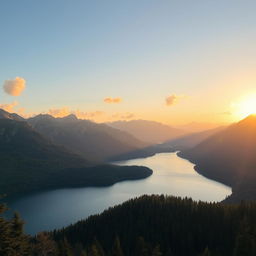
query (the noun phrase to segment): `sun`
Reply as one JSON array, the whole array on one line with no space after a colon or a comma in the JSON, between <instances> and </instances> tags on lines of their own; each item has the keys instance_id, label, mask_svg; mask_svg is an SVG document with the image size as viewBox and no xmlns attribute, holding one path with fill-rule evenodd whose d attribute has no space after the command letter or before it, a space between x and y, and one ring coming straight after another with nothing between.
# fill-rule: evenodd
<instances>
[{"instance_id":1,"label":"sun","mask_svg":"<svg viewBox=\"0 0 256 256\"><path fill-rule=\"evenodd\" d=\"M241 103L235 104L235 109L236 107L237 116L241 119L242 119L252 114L256 114L256 93L255 95L251 95L246 97L239 102Z\"/></svg>"}]
</instances>

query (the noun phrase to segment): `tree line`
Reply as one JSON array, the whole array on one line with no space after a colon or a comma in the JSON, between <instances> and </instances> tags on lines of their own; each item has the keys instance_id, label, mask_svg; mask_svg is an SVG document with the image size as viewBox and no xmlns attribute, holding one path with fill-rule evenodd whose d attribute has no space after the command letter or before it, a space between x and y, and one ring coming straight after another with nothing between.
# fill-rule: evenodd
<instances>
[{"instance_id":1,"label":"tree line","mask_svg":"<svg viewBox=\"0 0 256 256\"><path fill-rule=\"evenodd\" d=\"M49 232L40 233L33 237L25 234L23 230L23 223L18 214L14 214L13 218L5 219L2 215L7 208L1 204L0 231L0 255L7 256L111 256L256 256L256 203L249 202L232 205L226 205L219 203L196 202L190 199L185 199L161 195L151 195L129 200L121 205L110 208L101 214L95 215L62 229Z\"/></svg>"}]
</instances>

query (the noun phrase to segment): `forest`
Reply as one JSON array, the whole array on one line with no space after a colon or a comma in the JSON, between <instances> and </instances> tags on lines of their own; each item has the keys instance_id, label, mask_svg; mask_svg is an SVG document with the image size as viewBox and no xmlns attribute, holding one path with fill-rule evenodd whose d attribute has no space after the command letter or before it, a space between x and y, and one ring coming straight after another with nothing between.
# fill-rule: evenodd
<instances>
[{"instance_id":1,"label":"forest","mask_svg":"<svg viewBox=\"0 0 256 256\"><path fill-rule=\"evenodd\" d=\"M23 231L23 223L16 213L11 221L1 217L0 222L1 235L0 244L0 256L28 255L77 256L191 256L254 256L256 252L256 202L243 202L239 204L228 204L197 202L187 198L183 199L169 196L159 195L145 196L128 201L105 211L101 214L95 215L62 229L46 233L40 233L33 237L25 235ZM3 205L1 211L5 210Z\"/></svg>"}]
</instances>

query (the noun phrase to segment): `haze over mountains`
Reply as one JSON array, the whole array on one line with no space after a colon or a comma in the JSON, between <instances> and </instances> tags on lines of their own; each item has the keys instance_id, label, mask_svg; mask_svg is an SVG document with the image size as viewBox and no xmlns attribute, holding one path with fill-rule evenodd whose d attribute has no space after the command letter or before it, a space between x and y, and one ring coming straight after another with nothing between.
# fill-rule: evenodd
<instances>
[{"instance_id":1,"label":"haze over mountains","mask_svg":"<svg viewBox=\"0 0 256 256\"><path fill-rule=\"evenodd\" d=\"M181 152L180 155L196 163L196 168L199 172L208 177L232 186L233 193L227 201L237 201L246 199L249 200L256 200L256 119L256 115L251 115L241 121L213 135L194 147Z\"/></svg>"},{"instance_id":2,"label":"haze over mountains","mask_svg":"<svg viewBox=\"0 0 256 256\"><path fill-rule=\"evenodd\" d=\"M110 126L121 130L127 132L131 134L138 139L144 141L148 143L155 144L161 143L181 136L189 132L186 132L180 129L174 128L168 125L163 124L158 122L145 120L134 120L130 121L118 121L110 123L106 123Z\"/></svg>"},{"instance_id":3,"label":"haze over mountains","mask_svg":"<svg viewBox=\"0 0 256 256\"><path fill-rule=\"evenodd\" d=\"M92 160L97 161L105 161L114 156L146 147L148 144L145 143L135 138L128 133L108 126L104 124L99 124L86 120L78 119L75 115L71 115L61 118L55 118L49 115L39 115L27 120L30 125L37 131L53 142L55 144L64 146L75 153Z\"/></svg>"},{"instance_id":4,"label":"haze over mountains","mask_svg":"<svg viewBox=\"0 0 256 256\"><path fill-rule=\"evenodd\" d=\"M176 128L180 129L186 132L193 133L197 133L209 130L212 130L218 128L220 126L224 126L226 125L215 123L204 123L196 122L192 122L187 124L182 125L178 125Z\"/></svg>"},{"instance_id":5,"label":"haze over mountains","mask_svg":"<svg viewBox=\"0 0 256 256\"><path fill-rule=\"evenodd\" d=\"M175 139L170 140L162 144L167 147L169 147L168 146L173 148L175 150L183 150L194 147L199 144L206 139L211 136L222 130L223 130L227 127L220 127L216 128L200 132L190 133L187 135L182 136Z\"/></svg>"}]
</instances>

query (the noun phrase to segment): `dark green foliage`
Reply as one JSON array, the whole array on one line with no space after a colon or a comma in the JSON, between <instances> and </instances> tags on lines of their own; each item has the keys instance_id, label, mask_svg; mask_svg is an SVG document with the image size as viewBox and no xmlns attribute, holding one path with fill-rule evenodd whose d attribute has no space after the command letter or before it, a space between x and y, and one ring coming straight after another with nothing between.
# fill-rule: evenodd
<instances>
[{"instance_id":1,"label":"dark green foliage","mask_svg":"<svg viewBox=\"0 0 256 256\"><path fill-rule=\"evenodd\" d=\"M161 249L160 251L160 246L158 245L153 249L152 256L162 256Z\"/></svg>"},{"instance_id":2,"label":"dark green foliage","mask_svg":"<svg viewBox=\"0 0 256 256\"><path fill-rule=\"evenodd\" d=\"M41 233L37 234L31 246L32 248L32 252L33 256L52 256L57 255L58 251L57 245L50 237L47 233Z\"/></svg>"},{"instance_id":3,"label":"dark green foliage","mask_svg":"<svg viewBox=\"0 0 256 256\"><path fill-rule=\"evenodd\" d=\"M88 256L105 256L105 253L101 245L97 240L98 239L94 239L94 240L89 249L89 251Z\"/></svg>"},{"instance_id":4,"label":"dark green foliage","mask_svg":"<svg viewBox=\"0 0 256 256\"><path fill-rule=\"evenodd\" d=\"M211 256L212 254L210 252L208 247L206 247L202 254L198 255L201 256Z\"/></svg>"},{"instance_id":5,"label":"dark green foliage","mask_svg":"<svg viewBox=\"0 0 256 256\"><path fill-rule=\"evenodd\" d=\"M141 237L138 237L135 245L135 255L138 256L149 256L150 254L150 249L148 245L145 241L143 237L139 236Z\"/></svg>"},{"instance_id":6,"label":"dark green foliage","mask_svg":"<svg viewBox=\"0 0 256 256\"><path fill-rule=\"evenodd\" d=\"M246 255L251 256L256 255L256 243L255 233L253 229L250 226L246 217L244 217L240 224L240 229L237 235L236 240L234 252L234 256Z\"/></svg>"},{"instance_id":7,"label":"dark green foliage","mask_svg":"<svg viewBox=\"0 0 256 256\"><path fill-rule=\"evenodd\" d=\"M122 247L121 246L119 237L116 237L114 243L112 251L112 256L124 256L124 254L122 250Z\"/></svg>"},{"instance_id":8,"label":"dark green foliage","mask_svg":"<svg viewBox=\"0 0 256 256\"><path fill-rule=\"evenodd\" d=\"M4 205L0 205L0 255L3 256L26 256L31 255L31 248L30 246L29 237L24 234L23 231L23 223L19 217L19 215L15 214L11 220L7 220L2 217L2 214L5 212L6 208Z\"/></svg>"},{"instance_id":9,"label":"dark green foliage","mask_svg":"<svg viewBox=\"0 0 256 256\"><path fill-rule=\"evenodd\" d=\"M10 221L0 217L0 256L7 256L256 256L256 203L245 203L238 205L227 205L216 203L211 203L194 202L190 199L184 199L162 196L144 196L139 198L128 201L122 205L111 208L100 215L91 216L85 221L81 221L62 230L49 233L40 233L32 238L23 234L23 223L17 213ZM0 204L0 210L2 215L7 208Z\"/></svg>"},{"instance_id":10,"label":"dark green foliage","mask_svg":"<svg viewBox=\"0 0 256 256\"><path fill-rule=\"evenodd\" d=\"M226 205L218 203L211 203L195 202L190 199L185 199L154 195L156 196L144 196L137 199L130 200L119 206L113 207L99 215L91 216L86 221L81 221L62 230L51 233L58 243L65 237L69 242L73 246L78 243L82 244L85 249L91 248L96 237L107 256L113 254L113 248L121 248L123 255L128 256L151 256L155 255L170 256L248 256L255 255L256 235L256 203L245 203L238 205ZM118 233L118 243L116 239Z\"/></svg>"}]
</instances>

